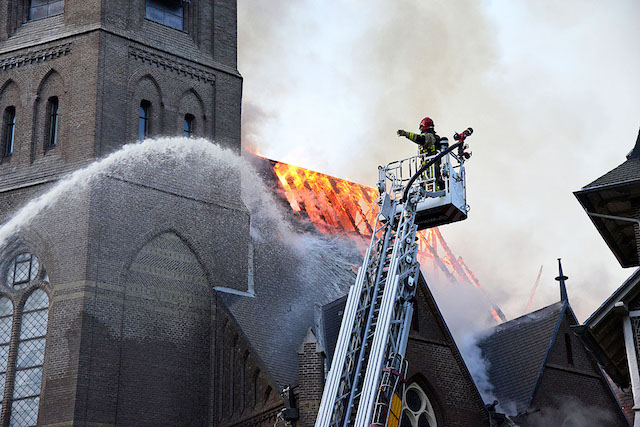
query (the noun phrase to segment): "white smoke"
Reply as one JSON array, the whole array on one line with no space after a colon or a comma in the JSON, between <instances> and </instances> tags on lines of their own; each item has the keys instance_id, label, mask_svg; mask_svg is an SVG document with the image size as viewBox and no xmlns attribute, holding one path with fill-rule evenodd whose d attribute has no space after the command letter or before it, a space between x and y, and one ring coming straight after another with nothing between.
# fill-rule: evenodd
<instances>
[{"instance_id":1,"label":"white smoke","mask_svg":"<svg viewBox=\"0 0 640 427\"><path fill-rule=\"evenodd\" d=\"M483 356L478 344L481 340L489 335L496 324L490 313L490 306L486 303L485 297L480 290L465 284L455 283L439 278L428 282L431 290L450 330L475 383L478 388L485 403L492 403L495 398L492 385L488 376L489 363Z\"/></svg>"},{"instance_id":2,"label":"white smoke","mask_svg":"<svg viewBox=\"0 0 640 427\"><path fill-rule=\"evenodd\" d=\"M272 158L373 185L377 166L415 152L415 145L395 137L396 128L414 129L425 114L436 120L436 131L445 136L470 125L477 131L469 142L474 155L468 167L469 202L473 209L468 220L443 231L452 246L465 247L462 255L495 300L510 317L521 315L540 264L551 264L558 256L574 267L565 271L584 292L568 292L579 318L586 318L630 273L622 270L571 193L624 161L636 138L640 114L639 89L640 56L628 54L639 50L640 26L636 25L640 2L628 0L614 2L568 0L564 2L512 0L430 2L417 0L355 2L343 0L332 1L239 1L239 70L245 76L243 116L244 140ZM541 283L532 309L557 301L559 295L553 281ZM604 36L593 28L613 29Z\"/></svg>"},{"instance_id":3,"label":"white smoke","mask_svg":"<svg viewBox=\"0 0 640 427\"><path fill-rule=\"evenodd\" d=\"M601 409L602 408L586 406L576 399L571 397L566 397L562 400L558 399L558 406L543 408L527 417L526 421L528 426L537 427L562 426L571 427L581 427L585 426L594 427L606 427L617 424L614 415Z\"/></svg>"},{"instance_id":4,"label":"white smoke","mask_svg":"<svg viewBox=\"0 0 640 427\"><path fill-rule=\"evenodd\" d=\"M73 196L94 183L96 179L114 172L143 169L147 166L157 167L160 161L170 161L174 168L202 168L203 170L214 171L226 181L210 184L225 186L237 184L233 182L241 176L243 200L250 212L252 221L252 235L257 239L263 238L260 233L269 230L280 236L290 236L291 232L272 198L271 194L253 168L247 161L229 149L225 149L205 139L167 138L158 138L127 145L106 157L68 175L43 194L33 199L20 209L6 222L0 226L0 249L4 248L10 239L31 223L37 216L61 203L68 203Z\"/></svg>"}]
</instances>

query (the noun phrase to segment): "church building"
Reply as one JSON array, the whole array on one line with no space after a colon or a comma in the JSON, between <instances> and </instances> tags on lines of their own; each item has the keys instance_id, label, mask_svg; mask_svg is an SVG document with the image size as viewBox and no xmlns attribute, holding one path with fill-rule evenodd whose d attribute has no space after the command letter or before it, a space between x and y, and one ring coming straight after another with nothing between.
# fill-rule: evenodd
<instances>
[{"instance_id":1,"label":"church building","mask_svg":"<svg viewBox=\"0 0 640 427\"><path fill-rule=\"evenodd\" d=\"M260 220L244 197L243 172L232 168L200 167L204 160L177 154L174 146L152 138L179 135L203 153L214 140L222 156L241 155L242 77L237 69L237 0L5 0L0 3L0 315L0 426L313 426L331 360L346 295L362 256L357 242L371 234L364 219L374 199L365 187L324 176L329 185L289 207L287 189L271 160L249 158L298 235L311 236L304 259L299 248L279 236L256 233ZM426 282L421 275L407 353L409 363L401 427L510 425L508 419L484 402ZM170 149L167 156L155 150L134 165L118 155L124 145L138 141ZM356 238L342 242L313 235L337 224ZM321 212L310 196L321 198L335 213ZM430 251L434 264L444 269L444 262ZM119 160L107 169L95 166L114 159ZM338 220L338 206L346 213ZM194 160L186 168L184 158Z\"/></svg>"}]
</instances>

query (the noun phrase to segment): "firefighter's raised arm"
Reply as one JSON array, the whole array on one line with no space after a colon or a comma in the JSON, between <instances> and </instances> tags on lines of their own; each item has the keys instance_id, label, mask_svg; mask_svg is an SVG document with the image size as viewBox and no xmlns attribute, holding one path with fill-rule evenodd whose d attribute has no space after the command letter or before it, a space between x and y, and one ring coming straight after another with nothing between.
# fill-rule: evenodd
<instances>
[{"instance_id":1,"label":"firefighter's raised arm","mask_svg":"<svg viewBox=\"0 0 640 427\"><path fill-rule=\"evenodd\" d=\"M416 143L416 144L423 145L425 144L425 135L423 134L409 132L402 130L398 130L397 133L398 137L405 137Z\"/></svg>"}]
</instances>

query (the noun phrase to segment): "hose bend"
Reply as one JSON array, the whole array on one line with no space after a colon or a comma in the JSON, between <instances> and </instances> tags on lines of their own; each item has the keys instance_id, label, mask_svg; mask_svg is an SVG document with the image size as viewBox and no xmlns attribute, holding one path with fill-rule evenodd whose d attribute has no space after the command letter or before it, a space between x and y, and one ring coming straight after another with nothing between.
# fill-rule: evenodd
<instances>
[{"instance_id":1,"label":"hose bend","mask_svg":"<svg viewBox=\"0 0 640 427\"><path fill-rule=\"evenodd\" d=\"M461 146L465 142L463 141L457 142L446 149L437 155L432 159L420 168L412 177L407 184L402 197L401 203L405 203L407 199L409 191L412 185L418 177L424 173L428 168L443 157L448 154L455 149Z\"/></svg>"}]
</instances>

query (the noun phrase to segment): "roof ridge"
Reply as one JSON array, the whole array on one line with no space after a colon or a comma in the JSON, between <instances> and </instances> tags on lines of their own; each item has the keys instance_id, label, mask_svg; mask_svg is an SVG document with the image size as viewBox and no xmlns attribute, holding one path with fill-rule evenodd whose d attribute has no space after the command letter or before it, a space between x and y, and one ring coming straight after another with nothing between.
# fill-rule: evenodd
<instances>
[{"instance_id":1,"label":"roof ridge","mask_svg":"<svg viewBox=\"0 0 640 427\"><path fill-rule=\"evenodd\" d=\"M542 361L541 367L533 389L529 397L528 402L528 406L530 406L537 390L547 362L549 358L553 345L557 337L559 329L569 304L567 300L562 301L562 309L559 314L556 323L553 333L549 341L546 354Z\"/></svg>"},{"instance_id":2,"label":"roof ridge","mask_svg":"<svg viewBox=\"0 0 640 427\"><path fill-rule=\"evenodd\" d=\"M558 301L551 304L531 312L527 313L515 318L494 327L495 332L498 332L500 330L508 329L508 327L515 325L517 321L523 320L534 315L538 314L543 311L550 311L551 308L563 304L563 301Z\"/></svg>"}]
</instances>

